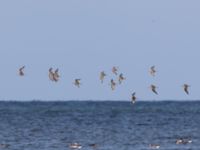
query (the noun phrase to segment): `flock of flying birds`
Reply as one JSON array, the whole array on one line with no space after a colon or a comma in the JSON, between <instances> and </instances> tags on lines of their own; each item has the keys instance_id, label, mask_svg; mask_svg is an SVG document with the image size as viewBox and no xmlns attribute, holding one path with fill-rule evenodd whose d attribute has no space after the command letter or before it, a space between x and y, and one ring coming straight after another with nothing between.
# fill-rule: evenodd
<instances>
[{"instance_id":1,"label":"flock of flying birds","mask_svg":"<svg viewBox=\"0 0 200 150\"><path fill-rule=\"evenodd\" d=\"M59 80L60 76L59 74L59 70L58 68L54 71L52 67L50 68L49 69L49 79L54 82L60 81ZM118 77L118 83L120 84L124 81L122 80L126 80L126 79L121 72L118 76L118 73L118 67L114 66L112 68L112 73ZM157 72L155 68L155 66L151 66L149 72L151 76L155 77ZM117 84L113 78L112 80L111 78L110 83L111 90L115 90ZM102 72L101 70L99 80L100 78L101 83L103 83L105 78L107 75L103 70ZM150 87L151 91L155 94L158 95L157 88L157 86L153 84L151 84ZM80 88L81 82L80 83L81 79L79 78L76 79L75 78L73 83L76 87ZM187 95L189 95L189 91L188 88L191 87L187 84L183 84L183 89ZM24 76L25 74L24 72L25 66L23 66L19 68L19 74L20 76ZM136 97L136 92L134 92L132 93L132 97L131 99L132 103L135 103L137 98Z\"/></svg>"},{"instance_id":2,"label":"flock of flying birds","mask_svg":"<svg viewBox=\"0 0 200 150\"><path fill-rule=\"evenodd\" d=\"M53 68L49 68L49 75L48 73L49 79L53 82L58 82L60 77L59 73L59 69L57 68L54 72ZM118 67L114 66L113 68L112 66L112 73L118 77L118 83L120 84L125 80L126 80L122 73L118 74ZM192 142L191 140L183 139L177 139L176 144L187 144ZM77 143L73 143L68 146L72 149L80 149L83 147L79 144ZM100 74L99 78L101 83L104 83L104 80L107 75L103 70ZM151 66L149 71L150 75L154 77L156 76L156 72L155 66ZM113 78L112 80L111 78L110 83L111 90L115 90L117 83ZM77 78L76 80L75 78L73 83L76 87L80 88L81 83L81 79ZM157 86L152 84L150 86L151 91L155 94L158 95L157 88ZM25 66L21 66L23 67L19 68L19 76L24 76L25 74L24 72ZM189 94L188 88L191 87L187 84L183 84L183 89L187 95L188 94ZM160 147L160 145L154 144L150 144L149 147L153 149L159 149ZM132 100L131 98L132 103L135 103L137 98L136 97L136 92L133 92L132 95ZM88 145L94 148L98 145L95 144Z\"/></svg>"}]
</instances>

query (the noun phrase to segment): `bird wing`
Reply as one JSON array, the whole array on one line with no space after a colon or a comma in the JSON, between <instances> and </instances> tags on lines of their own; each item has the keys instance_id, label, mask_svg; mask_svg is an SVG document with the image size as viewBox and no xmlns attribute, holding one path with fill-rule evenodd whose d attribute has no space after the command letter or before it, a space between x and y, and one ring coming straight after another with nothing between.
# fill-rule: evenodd
<instances>
[{"instance_id":1,"label":"bird wing","mask_svg":"<svg viewBox=\"0 0 200 150\"><path fill-rule=\"evenodd\" d=\"M184 90L186 93L187 94L189 94L188 88L185 87Z\"/></svg>"},{"instance_id":2,"label":"bird wing","mask_svg":"<svg viewBox=\"0 0 200 150\"><path fill-rule=\"evenodd\" d=\"M154 89L152 89L153 92L158 95L157 91Z\"/></svg>"},{"instance_id":3,"label":"bird wing","mask_svg":"<svg viewBox=\"0 0 200 150\"><path fill-rule=\"evenodd\" d=\"M50 72L49 75L49 79L52 81L54 81L54 77L53 73Z\"/></svg>"},{"instance_id":4,"label":"bird wing","mask_svg":"<svg viewBox=\"0 0 200 150\"><path fill-rule=\"evenodd\" d=\"M155 66L153 66L152 65L151 70L154 70L155 68Z\"/></svg>"}]
</instances>

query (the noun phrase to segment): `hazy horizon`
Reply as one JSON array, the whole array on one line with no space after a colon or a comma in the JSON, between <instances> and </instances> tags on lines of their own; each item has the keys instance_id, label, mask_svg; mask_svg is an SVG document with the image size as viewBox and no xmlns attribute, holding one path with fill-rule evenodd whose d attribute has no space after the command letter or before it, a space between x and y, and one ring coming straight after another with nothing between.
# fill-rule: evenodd
<instances>
[{"instance_id":1,"label":"hazy horizon","mask_svg":"<svg viewBox=\"0 0 200 150\"><path fill-rule=\"evenodd\" d=\"M0 100L0 102L128 102L132 104L132 103L130 99L126 100L115 100L107 99L109 100L104 99L106 100L98 99L95 100L91 99L81 99L77 100L73 99L72 100L68 99L65 100L65 99L54 100L50 99L43 99L45 100L39 99L31 99L33 100L29 99L31 100ZM136 100L136 102L200 102L200 99L182 99L184 100L176 99L166 99L156 100L152 100L148 99L146 100L142 99L144 100Z\"/></svg>"}]
</instances>

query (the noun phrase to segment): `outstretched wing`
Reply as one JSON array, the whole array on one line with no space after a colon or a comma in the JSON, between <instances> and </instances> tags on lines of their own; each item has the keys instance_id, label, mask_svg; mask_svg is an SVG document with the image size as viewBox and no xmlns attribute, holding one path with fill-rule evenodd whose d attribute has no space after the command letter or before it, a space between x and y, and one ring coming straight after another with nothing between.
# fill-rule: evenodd
<instances>
[{"instance_id":1,"label":"outstretched wing","mask_svg":"<svg viewBox=\"0 0 200 150\"><path fill-rule=\"evenodd\" d=\"M155 94L159 95L158 94L155 88L153 88L152 90Z\"/></svg>"},{"instance_id":2,"label":"outstretched wing","mask_svg":"<svg viewBox=\"0 0 200 150\"><path fill-rule=\"evenodd\" d=\"M188 96L189 94L189 92L187 87L185 87L184 90L185 91Z\"/></svg>"}]
</instances>

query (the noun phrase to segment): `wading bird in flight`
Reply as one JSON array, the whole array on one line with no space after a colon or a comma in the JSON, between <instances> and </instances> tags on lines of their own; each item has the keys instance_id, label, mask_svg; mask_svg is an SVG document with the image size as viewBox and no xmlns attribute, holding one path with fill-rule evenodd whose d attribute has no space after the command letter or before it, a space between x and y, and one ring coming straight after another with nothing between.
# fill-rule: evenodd
<instances>
[{"instance_id":1,"label":"wading bird in flight","mask_svg":"<svg viewBox=\"0 0 200 150\"><path fill-rule=\"evenodd\" d=\"M81 79L75 79L74 84L76 86L79 88L81 83L80 82Z\"/></svg>"},{"instance_id":2,"label":"wading bird in flight","mask_svg":"<svg viewBox=\"0 0 200 150\"><path fill-rule=\"evenodd\" d=\"M24 70L25 66L21 66L23 67L19 68L19 74L20 76L24 76Z\"/></svg>"},{"instance_id":3,"label":"wading bird in flight","mask_svg":"<svg viewBox=\"0 0 200 150\"><path fill-rule=\"evenodd\" d=\"M158 95L157 91L156 90L157 87L156 86L152 84L150 87L152 91L153 92Z\"/></svg>"},{"instance_id":4,"label":"wading bird in flight","mask_svg":"<svg viewBox=\"0 0 200 150\"><path fill-rule=\"evenodd\" d=\"M50 68L49 71L49 79L52 81L54 81L54 77L53 68Z\"/></svg>"},{"instance_id":5,"label":"wading bird in flight","mask_svg":"<svg viewBox=\"0 0 200 150\"><path fill-rule=\"evenodd\" d=\"M119 74L117 73L118 69L118 68L114 66L112 69L112 71L115 75Z\"/></svg>"},{"instance_id":6,"label":"wading bird in flight","mask_svg":"<svg viewBox=\"0 0 200 150\"><path fill-rule=\"evenodd\" d=\"M114 80L112 78L110 82L111 82L111 89L114 90L116 86L116 84Z\"/></svg>"},{"instance_id":7,"label":"wading bird in flight","mask_svg":"<svg viewBox=\"0 0 200 150\"><path fill-rule=\"evenodd\" d=\"M57 82L59 79L60 75L58 73L59 69L57 68L53 74L54 80L55 81Z\"/></svg>"},{"instance_id":8,"label":"wading bird in flight","mask_svg":"<svg viewBox=\"0 0 200 150\"><path fill-rule=\"evenodd\" d=\"M50 80L53 81L57 82L58 81L60 76L58 72L59 71L58 67L54 72L52 66L50 69L49 67L49 75L48 75Z\"/></svg>"},{"instance_id":9,"label":"wading bird in flight","mask_svg":"<svg viewBox=\"0 0 200 150\"><path fill-rule=\"evenodd\" d=\"M183 88L185 92L185 93L189 95L189 93L188 88L191 87L187 84L185 84L184 83Z\"/></svg>"},{"instance_id":10,"label":"wading bird in flight","mask_svg":"<svg viewBox=\"0 0 200 150\"><path fill-rule=\"evenodd\" d=\"M102 84L106 75L104 71L103 70L100 74L100 79Z\"/></svg>"},{"instance_id":11,"label":"wading bird in flight","mask_svg":"<svg viewBox=\"0 0 200 150\"><path fill-rule=\"evenodd\" d=\"M119 84L123 83L121 82L126 79L123 75L122 72L119 76L119 80L118 78Z\"/></svg>"},{"instance_id":12,"label":"wading bird in flight","mask_svg":"<svg viewBox=\"0 0 200 150\"><path fill-rule=\"evenodd\" d=\"M150 74L153 76L155 76L156 70L155 71L155 66L152 66L150 69Z\"/></svg>"},{"instance_id":13,"label":"wading bird in flight","mask_svg":"<svg viewBox=\"0 0 200 150\"><path fill-rule=\"evenodd\" d=\"M136 95L135 97L136 93L134 93L136 92L132 93L132 100L131 100L133 104L136 102Z\"/></svg>"},{"instance_id":14,"label":"wading bird in flight","mask_svg":"<svg viewBox=\"0 0 200 150\"><path fill-rule=\"evenodd\" d=\"M56 72L53 72L53 68L50 68L49 71L49 78L52 82L53 81L57 82L58 81L60 76L59 77L58 70L57 68L55 71Z\"/></svg>"}]
</instances>

